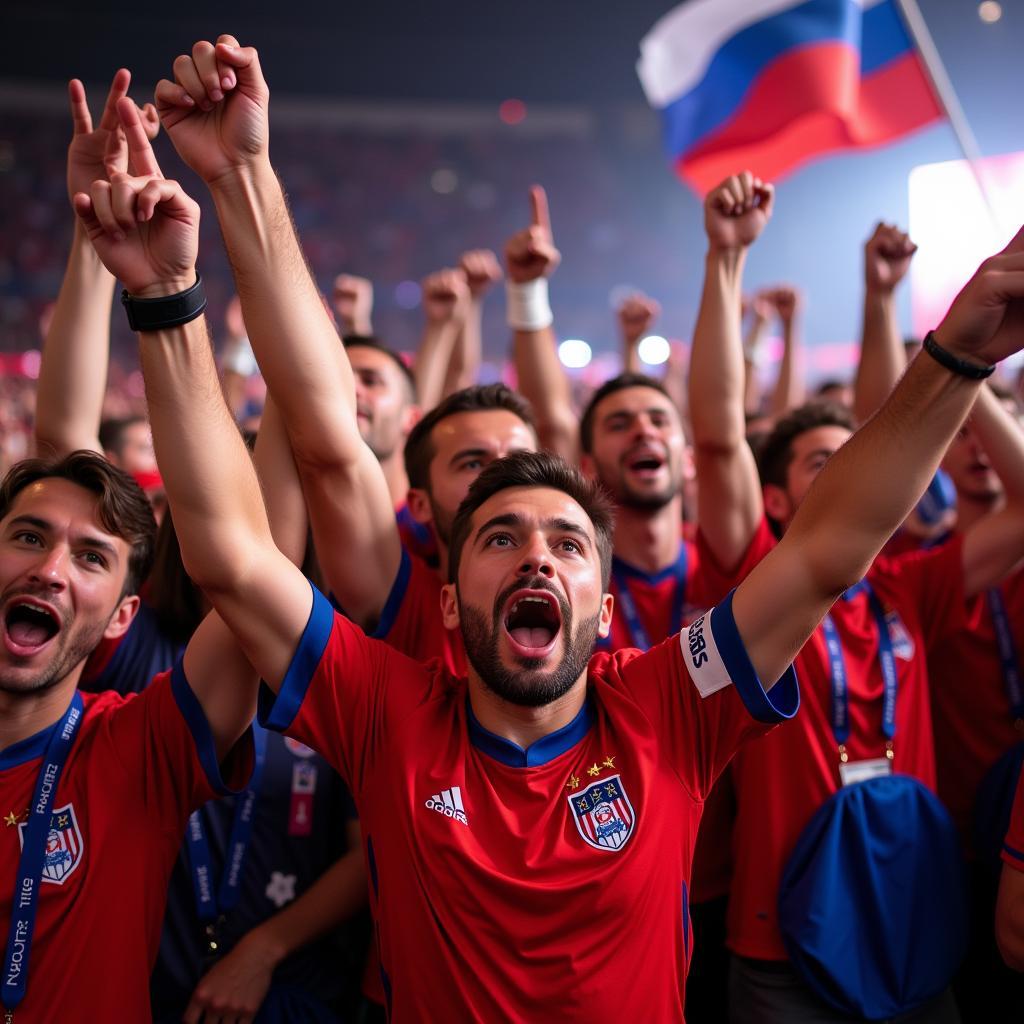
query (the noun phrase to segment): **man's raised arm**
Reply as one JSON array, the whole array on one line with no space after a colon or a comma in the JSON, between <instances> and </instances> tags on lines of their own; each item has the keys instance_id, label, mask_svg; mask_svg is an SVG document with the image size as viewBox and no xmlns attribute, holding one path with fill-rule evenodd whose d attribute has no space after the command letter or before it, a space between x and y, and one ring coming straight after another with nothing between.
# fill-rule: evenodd
<instances>
[{"instance_id":1,"label":"man's raised arm","mask_svg":"<svg viewBox=\"0 0 1024 1024\"><path fill-rule=\"evenodd\" d=\"M548 279L560 263L561 255L554 245L546 193L542 187L535 186L530 190L531 208L531 226L514 235L506 244L508 320L513 330L513 355L519 390L530 402L534 412L541 446L575 465L579 457L579 429L572 408L570 383L557 354L548 294Z\"/></svg>"},{"instance_id":2,"label":"man's raised arm","mask_svg":"<svg viewBox=\"0 0 1024 1024\"><path fill-rule=\"evenodd\" d=\"M864 248L865 288L862 339L854 390L854 413L859 423L868 419L882 404L906 366L906 358L897 318L895 290L908 271L916 247L907 235L891 224L879 223Z\"/></svg>"},{"instance_id":3,"label":"man's raised arm","mask_svg":"<svg viewBox=\"0 0 1024 1024\"><path fill-rule=\"evenodd\" d=\"M99 433L108 369L111 308L115 281L94 250L77 216L68 263L43 346L38 385L35 432L39 450L60 454L80 449L102 452ZM94 127L82 81L73 78L68 88L74 134L68 151L67 178L69 197L88 192L93 182L112 172L128 170L128 150L117 115L117 102L126 95L132 75L122 68L114 76L98 127ZM140 115L148 136L154 136L159 126L154 108L148 103Z\"/></svg>"},{"instance_id":4,"label":"man's raised arm","mask_svg":"<svg viewBox=\"0 0 1024 1024\"><path fill-rule=\"evenodd\" d=\"M225 626L237 637L253 667L273 686L281 682L309 616L313 598L307 580L274 545L251 460L223 399L197 286L198 208L177 183L163 179L133 103L122 99L118 106L138 176L118 173L74 197L74 207L106 268L124 283L138 332L154 438L185 567L212 602L217 614L207 618L185 652L185 672L208 720L220 754L229 749L254 714L257 681ZM174 295L173 305L159 301Z\"/></svg>"},{"instance_id":5,"label":"man's raised arm","mask_svg":"<svg viewBox=\"0 0 1024 1024\"><path fill-rule=\"evenodd\" d=\"M386 481L377 461L359 435L352 370L302 254L280 182L269 161L268 91L255 49L239 46L234 36L220 36L216 45L203 40L174 62L175 81L161 80L155 94L162 123L180 156L210 187L230 259L250 339L262 372L283 417L301 477L321 563L331 589L351 617L364 625L380 616L402 557L399 536Z\"/></svg>"},{"instance_id":6,"label":"man's raised arm","mask_svg":"<svg viewBox=\"0 0 1024 1024\"><path fill-rule=\"evenodd\" d=\"M698 486L698 525L705 540L720 565L727 569L736 565L742 557L763 514L759 477L753 455L746 441L744 409L745 371L741 332L742 276L748 247L757 239L771 215L774 194L772 187L746 172L732 177L710 193L705 200L705 226L708 238L704 287L690 356L689 403Z\"/></svg>"},{"instance_id":7,"label":"man's raised arm","mask_svg":"<svg viewBox=\"0 0 1024 1024\"><path fill-rule=\"evenodd\" d=\"M931 339L930 347L918 355L883 406L827 463L806 496L780 544L752 572L736 591L733 607L738 628L761 679L777 680L837 597L862 578L883 545L919 499L978 394L986 369L1024 346L1024 228L1004 251L986 261L962 290Z\"/></svg>"}]
</instances>

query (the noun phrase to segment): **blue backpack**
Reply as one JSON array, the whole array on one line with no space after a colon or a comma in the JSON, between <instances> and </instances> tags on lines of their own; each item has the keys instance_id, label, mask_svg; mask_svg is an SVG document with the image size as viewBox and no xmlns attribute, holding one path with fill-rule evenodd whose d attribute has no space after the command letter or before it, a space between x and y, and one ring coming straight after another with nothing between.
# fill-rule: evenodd
<instances>
[{"instance_id":1,"label":"blue backpack","mask_svg":"<svg viewBox=\"0 0 1024 1024\"><path fill-rule=\"evenodd\" d=\"M802 834L784 871L779 896L779 924L791 962L807 984L830 1005L847 1014L872 1020L895 1016L923 1005L946 989L967 950L968 908L965 873L955 826L939 799L917 779L895 773L843 787L818 810Z\"/></svg>"}]
</instances>

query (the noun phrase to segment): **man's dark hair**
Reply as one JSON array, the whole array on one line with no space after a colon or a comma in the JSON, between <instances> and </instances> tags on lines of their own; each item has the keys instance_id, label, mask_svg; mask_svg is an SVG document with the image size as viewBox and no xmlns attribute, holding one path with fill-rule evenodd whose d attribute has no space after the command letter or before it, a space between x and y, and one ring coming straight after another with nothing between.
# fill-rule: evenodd
<instances>
[{"instance_id":1,"label":"man's dark hair","mask_svg":"<svg viewBox=\"0 0 1024 1024\"><path fill-rule=\"evenodd\" d=\"M99 427L98 438L102 449L120 458L123 453L125 441L124 436L128 428L140 424L148 424L146 417L139 415L128 416L130 417L112 418L102 420Z\"/></svg>"},{"instance_id":2,"label":"man's dark hair","mask_svg":"<svg viewBox=\"0 0 1024 1024\"><path fill-rule=\"evenodd\" d=\"M598 404L610 395L625 389L635 387L644 387L653 389L665 396L675 408L674 402L662 382L645 374L633 372L625 372L605 382L592 394L582 414L580 422L580 438L581 450L588 454L592 452L594 421Z\"/></svg>"},{"instance_id":3,"label":"man's dark hair","mask_svg":"<svg viewBox=\"0 0 1024 1024\"><path fill-rule=\"evenodd\" d=\"M526 399L502 383L467 387L450 395L420 419L409 433L404 449L404 459L407 476L411 487L430 491L429 469L436 450L433 443L432 433L437 424L454 415L466 412L504 410L511 412L532 430L536 430L532 410Z\"/></svg>"},{"instance_id":4,"label":"man's dark hair","mask_svg":"<svg viewBox=\"0 0 1024 1024\"><path fill-rule=\"evenodd\" d=\"M584 511L593 523L601 567L602 589L607 591L610 580L614 523L614 504L599 483L588 478L559 458L549 453L518 451L493 462L485 468L471 485L453 520L448 566L449 582L456 583L462 549L468 537L473 513L492 496L504 490L519 487L542 487L561 491L574 500Z\"/></svg>"},{"instance_id":5,"label":"man's dark hair","mask_svg":"<svg viewBox=\"0 0 1024 1024\"><path fill-rule=\"evenodd\" d=\"M816 401L807 403L790 411L778 420L759 448L758 465L762 485L772 484L786 488L788 469L793 457L793 444L797 437L810 430L822 427L834 426L844 428L852 432L855 428L852 413L843 405L833 402Z\"/></svg>"},{"instance_id":6,"label":"man's dark hair","mask_svg":"<svg viewBox=\"0 0 1024 1024\"><path fill-rule=\"evenodd\" d=\"M110 464L105 458L91 451L79 450L58 459L35 458L22 460L14 465L0 483L0 521L8 515L18 495L26 488L43 479L55 478L67 480L97 495L99 520L105 531L124 540L131 546L122 596L137 593L152 564L156 524L150 504L141 488L130 475Z\"/></svg>"},{"instance_id":7,"label":"man's dark hair","mask_svg":"<svg viewBox=\"0 0 1024 1024\"><path fill-rule=\"evenodd\" d=\"M367 348L383 353L394 363L399 370L408 389L408 398L411 403L417 402L417 392L415 379L411 369L400 355L388 347L376 337L371 335L353 335L342 336L343 347L347 350L360 347Z\"/></svg>"},{"instance_id":8,"label":"man's dark hair","mask_svg":"<svg viewBox=\"0 0 1024 1024\"><path fill-rule=\"evenodd\" d=\"M849 382L834 378L836 379L827 379L820 382L815 391L815 395L819 397L819 401L830 401L827 397L827 393L831 391L843 389L849 387Z\"/></svg>"}]
</instances>

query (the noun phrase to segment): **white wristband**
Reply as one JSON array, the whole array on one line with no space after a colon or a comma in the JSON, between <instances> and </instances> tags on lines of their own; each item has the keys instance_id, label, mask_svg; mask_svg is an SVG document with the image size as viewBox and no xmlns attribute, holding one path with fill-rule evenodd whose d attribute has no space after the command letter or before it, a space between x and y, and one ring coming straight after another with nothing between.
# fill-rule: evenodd
<instances>
[{"instance_id":1,"label":"white wristband","mask_svg":"<svg viewBox=\"0 0 1024 1024\"><path fill-rule=\"evenodd\" d=\"M553 322L553 316L549 301L548 282L546 278L540 277L524 283L506 281L507 323L514 330L535 331L550 327Z\"/></svg>"},{"instance_id":2,"label":"white wristband","mask_svg":"<svg viewBox=\"0 0 1024 1024\"><path fill-rule=\"evenodd\" d=\"M229 342L224 351L221 362L222 371L234 373L247 378L255 375L260 371L248 338L244 337Z\"/></svg>"}]
</instances>

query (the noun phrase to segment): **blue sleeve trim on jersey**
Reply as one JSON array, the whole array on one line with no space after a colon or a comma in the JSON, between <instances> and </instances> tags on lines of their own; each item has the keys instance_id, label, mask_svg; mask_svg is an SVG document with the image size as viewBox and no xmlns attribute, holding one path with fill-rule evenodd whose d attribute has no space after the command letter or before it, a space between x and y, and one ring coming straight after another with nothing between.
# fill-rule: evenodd
<instances>
[{"instance_id":1,"label":"blue sleeve trim on jersey","mask_svg":"<svg viewBox=\"0 0 1024 1024\"><path fill-rule=\"evenodd\" d=\"M749 713L758 721L773 724L794 717L799 707L799 688L795 669L791 664L770 691L766 692L750 660L735 622L732 605L735 590L713 609L710 618L714 639L735 688Z\"/></svg>"},{"instance_id":2,"label":"blue sleeve trim on jersey","mask_svg":"<svg viewBox=\"0 0 1024 1024\"><path fill-rule=\"evenodd\" d=\"M1024 852L1019 851L1008 844L1004 842L1003 850L1012 857L1020 861L1024 862Z\"/></svg>"},{"instance_id":3,"label":"blue sleeve trim on jersey","mask_svg":"<svg viewBox=\"0 0 1024 1024\"><path fill-rule=\"evenodd\" d=\"M170 685L175 702L191 733L199 760L210 787L219 794L225 796L242 792L250 779L244 780L238 789L232 788L224 781L213 735L203 707L188 682L183 665L183 658L179 658L174 665L171 674Z\"/></svg>"},{"instance_id":4,"label":"blue sleeve trim on jersey","mask_svg":"<svg viewBox=\"0 0 1024 1024\"><path fill-rule=\"evenodd\" d=\"M311 582L313 601L308 621L291 662L276 696L264 683L261 687L258 718L261 724L270 729L280 732L286 731L292 724L301 706L311 682L320 664L333 628L335 613L330 603Z\"/></svg>"},{"instance_id":5,"label":"blue sleeve trim on jersey","mask_svg":"<svg viewBox=\"0 0 1024 1024\"><path fill-rule=\"evenodd\" d=\"M411 559L406 549L402 546L400 564L394 581L381 614L380 620L370 636L376 639L385 639L390 632L401 608L408 586L411 570Z\"/></svg>"}]
</instances>

